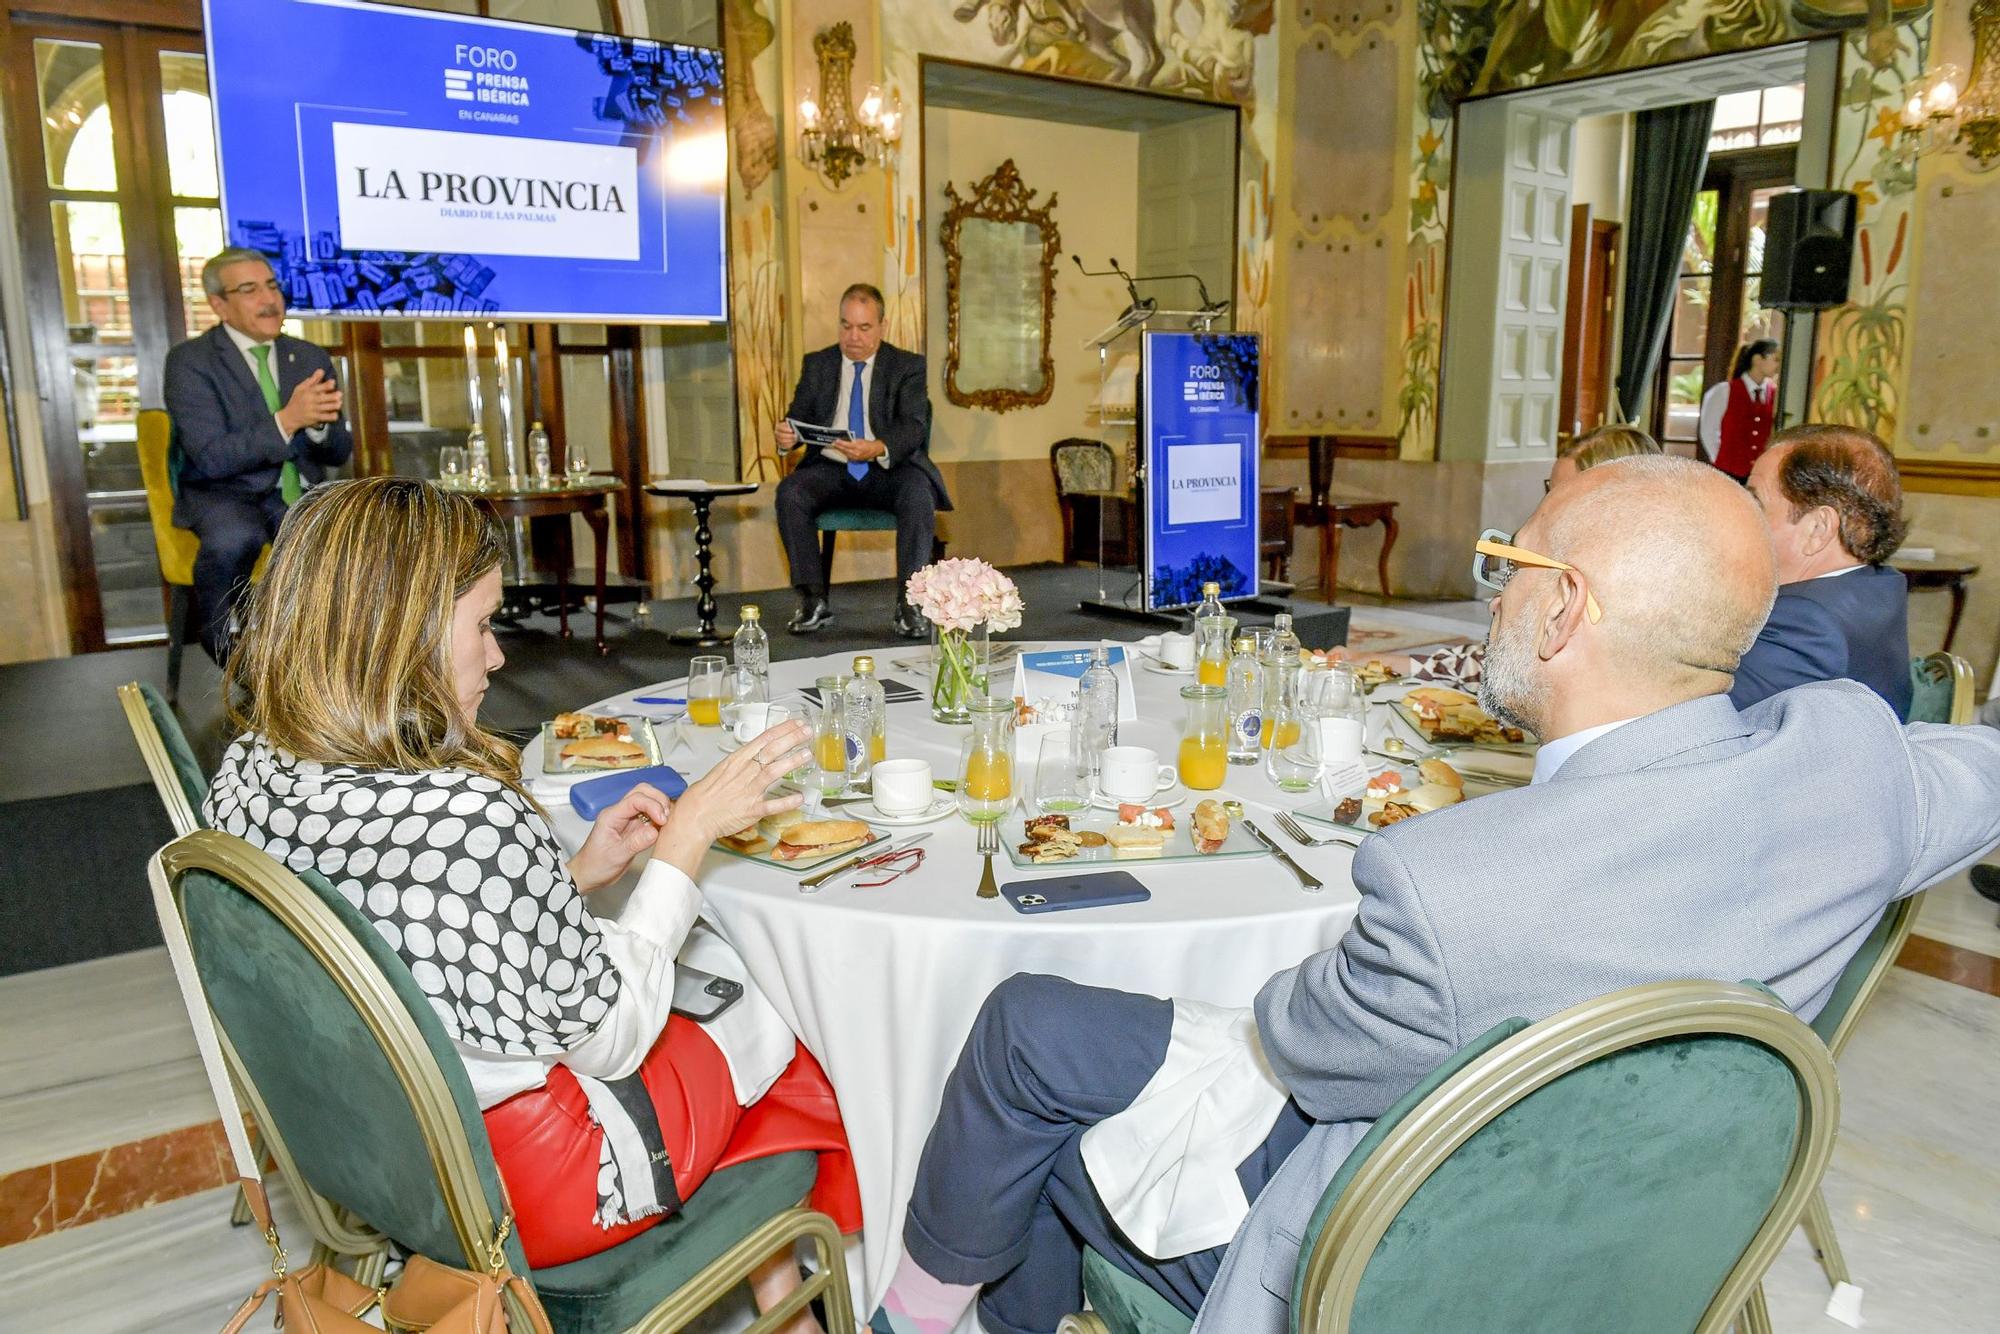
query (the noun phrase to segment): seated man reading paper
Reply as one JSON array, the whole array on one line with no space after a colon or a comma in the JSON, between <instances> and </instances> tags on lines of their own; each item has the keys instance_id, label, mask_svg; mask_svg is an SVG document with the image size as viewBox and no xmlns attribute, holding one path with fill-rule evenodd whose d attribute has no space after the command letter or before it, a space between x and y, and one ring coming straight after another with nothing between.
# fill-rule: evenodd
<instances>
[{"instance_id":1,"label":"seated man reading paper","mask_svg":"<svg viewBox=\"0 0 2000 1334\"><path fill-rule=\"evenodd\" d=\"M1753 496L1715 470L1680 458L1641 456L1556 486L1515 539L1515 559L1481 571L1496 586L1481 695L1487 709L1544 737L1532 784L1403 821L1366 840L1352 862L1359 914L1338 945L1274 976L1247 1010L1112 992L1047 977L1015 976L989 996L948 1084L922 1160L904 1231L905 1256L870 1330L915 1334L948 1329L976 1298L989 1334L1051 1330L1080 1300L1080 1250L1086 1244L1224 1334L1283 1334L1301 1239L1324 1188L1374 1119L1461 1045L1510 1015L1537 1019L1627 985L1686 978L1762 980L1802 1017L1813 1017L1887 904L1956 871L2000 840L2000 731L1902 724L1877 693L1849 681L1806 684L1739 713L1724 692L1770 607L1777 582L1770 539Z\"/></svg>"},{"instance_id":2,"label":"seated man reading paper","mask_svg":"<svg viewBox=\"0 0 2000 1334\"><path fill-rule=\"evenodd\" d=\"M830 509L882 509L895 514L898 597L893 630L903 638L924 638L929 630L901 593L911 575L931 561L937 511L953 508L941 476L929 456L930 410L924 357L884 342L884 303L879 289L856 283L842 295L838 344L807 354L787 416L775 429L781 450L804 449L794 468L776 488L777 518L800 605L787 627L793 634L815 633L830 622L816 518Z\"/></svg>"}]
</instances>

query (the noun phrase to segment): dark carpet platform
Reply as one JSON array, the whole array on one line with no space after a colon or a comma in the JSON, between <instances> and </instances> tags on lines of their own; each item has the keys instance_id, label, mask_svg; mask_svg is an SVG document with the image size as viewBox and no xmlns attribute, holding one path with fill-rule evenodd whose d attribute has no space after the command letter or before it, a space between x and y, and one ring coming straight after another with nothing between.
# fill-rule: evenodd
<instances>
[{"instance_id":1,"label":"dark carpet platform","mask_svg":"<svg viewBox=\"0 0 2000 1334\"><path fill-rule=\"evenodd\" d=\"M93 958L159 943L143 866L170 834L114 692L125 681L150 681L165 690L166 654L161 646L0 667L0 962L0 976ZM693 600L655 601L643 623L622 606L607 616L608 657L593 652L587 615L573 613L574 638L560 639L552 616L536 616L499 634L508 665L494 676L482 715L491 727L525 738L555 711L684 674L695 649L671 642L668 631L694 621ZM790 589L721 597L717 625L733 630L740 605L755 601L764 612L775 660L865 651L896 642L890 628L896 588L893 580L837 585L833 591L834 624L812 636L791 636L782 627L796 605ZM1095 570L1042 564L1012 570L1028 609L1025 625L1005 637L1016 641L1137 637L1145 627L1079 611L1079 600L1097 595L1101 578ZM184 726L205 768L214 768L224 743L219 673L197 648L185 655L180 707ZM1309 645L1340 642L1346 610L1300 600L1297 607ZM1130 572L1106 571L1101 584L1115 599L1131 585Z\"/></svg>"}]
</instances>

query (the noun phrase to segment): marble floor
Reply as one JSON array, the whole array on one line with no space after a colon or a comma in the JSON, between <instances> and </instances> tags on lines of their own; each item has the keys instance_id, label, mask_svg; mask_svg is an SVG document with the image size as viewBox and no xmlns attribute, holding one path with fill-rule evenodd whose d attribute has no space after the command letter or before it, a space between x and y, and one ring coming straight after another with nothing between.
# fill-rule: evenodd
<instances>
[{"instance_id":1,"label":"marble floor","mask_svg":"<svg viewBox=\"0 0 2000 1334\"><path fill-rule=\"evenodd\" d=\"M2000 1103L2000 997L1897 968L1858 1027L1842 1061L1842 1130L1824 1187L1851 1270L1864 1291L1863 1314L1869 1327L1895 1331L1992 1330L2000 1307L2000 1147L1992 1140L1993 1111ZM264 1248L254 1231L228 1227L229 1191L216 1189L0 1250L0 1326L92 1334L144 1329L162 1334L211 1334L268 1269ZM1822 1312L1829 1292L1808 1247L1795 1235L1765 1282L1777 1331L1843 1329ZM278 1187L281 1231L304 1235ZM125 956L140 975L165 964L148 956ZM741 1309L719 1315L713 1328L741 1327Z\"/></svg>"}]
</instances>

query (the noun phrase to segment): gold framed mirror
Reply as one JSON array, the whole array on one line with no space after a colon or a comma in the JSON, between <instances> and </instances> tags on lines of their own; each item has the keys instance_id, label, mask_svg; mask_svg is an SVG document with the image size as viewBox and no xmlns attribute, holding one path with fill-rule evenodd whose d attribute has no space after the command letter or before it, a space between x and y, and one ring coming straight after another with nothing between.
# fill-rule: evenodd
<instances>
[{"instance_id":1,"label":"gold framed mirror","mask_svg":"<svg viewBox=\"0 0 2000 1334\"><path fill-rule=\"evenodd\" d=\"M1055 270L1062 244L1053 216L1056 194L1038 207L1011 157L972 187L970 198L962 198L949 181L944 187L948 205L940 235L946 266L948 337L945 391L951 403L1001 412L1047 403L1053 394L1052 330Z\"/></svg>"}]
</instances>

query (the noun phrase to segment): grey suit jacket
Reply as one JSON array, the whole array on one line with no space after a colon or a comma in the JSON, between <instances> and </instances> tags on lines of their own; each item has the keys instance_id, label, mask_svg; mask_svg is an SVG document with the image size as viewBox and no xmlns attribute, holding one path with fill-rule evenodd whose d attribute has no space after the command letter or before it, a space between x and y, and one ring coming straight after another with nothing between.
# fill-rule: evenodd
<instances>
[{"instance_id":1,"label":"grey suit jacket","mask_svg":"<svg viewBox=\"0 0 2000 1334\"><path fill-rule=\"evenodd\" d=\"M1636 720L1583 746L1547 784L1486 796L1385 830L1357 852L1352 871L1363 896L1356 919L1338 945L1271 979L1256 1001L1260 1034L1271 1065L1315 1124L1255 1202L1212 1284L1197 1327L1222 1334L1284 1334L1301 1238L1326 1184L1375 1118L1457 1048L1508 1016L1539 1019L1623 986L1674 979L1762 980L1805 1019L1822 1008L1838 976L1887 905L1963 867L2000 840L2000 733L1982 727L1902 726L1877 694L1849 681L1800 686L1738 713L1725 696L1704 697Z\"/></svg>"},{"instance_id":2,"label":"grey suit jacket","mask_svg":"<svg viewBox=\"0 0 2000 1334\"><path fill-rule=\"evenodd\" d=\"M173 448L177 473L174 524L192 528L209 496L218 494L255 499L278 489L283 462L293 460L307 486L323 481L326 467L342 465L352 456L353 440L344 420L328 423L323 439L315 443L303 429L287 438L278 427L246 360L220 324L170 349L164 365L164 404L173 421ZM315 344L281 334L274 342L273 368L282 402L317 369L338 380L331 356Z\"/></svg>"}]
</instances>

